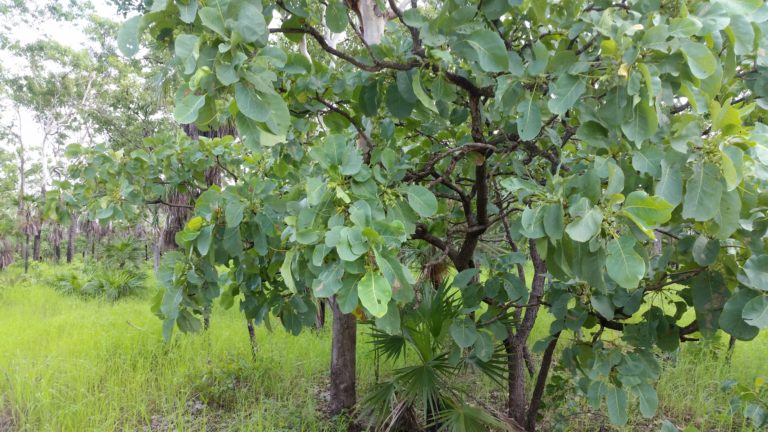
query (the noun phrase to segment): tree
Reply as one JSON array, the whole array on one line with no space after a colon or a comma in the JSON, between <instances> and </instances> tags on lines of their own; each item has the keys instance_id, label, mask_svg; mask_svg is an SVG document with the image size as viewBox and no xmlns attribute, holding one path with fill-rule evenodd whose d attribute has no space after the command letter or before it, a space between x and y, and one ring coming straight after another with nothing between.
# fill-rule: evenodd
<instances>
[{"instance_id":1,"label":"tree","mask_svg":"<svg viewBox=\"0 0 768 432\"><path fill-rule=\"evenodd\" d=\"M226 303L243 293L242 307L248 319L267 320L271 311L293 333L313 323L316 298L329 298L334 312L334 346L331 372L332 410L338 413L354 405L354 330L353 311L359 307L381 327L397 332L400 308L410 307L420 286L400 252L404 245L427 244L444 255L457 272L453 283L464 303L452 332L458 356L470 356L491 344L507 350L508 415L519 425L533 431L558 338L565 332L576 338L560 357L592 404L606 403L611 423L626 423L629 395L637 397L642 415L653 416L657 406L655 350L671 351L697 333L706 338L721 330L747 341L766 325L766 196L768 128L759 121L766 107L767 6L759 1L578 1L544 2L451 0L418 2L328 0L327 6L303 0L250 2L241 0L183 1L156 0L146 14L128 19L119 36L119 46L128 56L138 52L142 34L171 51L181 80L175 99L175 120L204 129L234 121L238 133L194 166L197 174L221 159L239 165L234 183L204 191L194 205L195 215L175 238L185 253L168 254L162 275L166 292L159 307L167 336L176 325L183 331L199 329L199 318L218 295ZM549 337L537 344L545 351L530 401L526 397L525 349L535 320L542 309L554 317ZM216 265L230 265L232 283L220 294ZM142 165L147 155L133 153L122 162L127 166ZM341 44L330 43L325 31L349 35ZM126 212L120 200L105 200L100 205ZM302 55L308 39L316 55ZM683 317L692 308L697 316L691 323ZM172 166L159 177L179 176ZM622 334L617 339L606 336L605 328Z\"/></svg>"}]
</instances>

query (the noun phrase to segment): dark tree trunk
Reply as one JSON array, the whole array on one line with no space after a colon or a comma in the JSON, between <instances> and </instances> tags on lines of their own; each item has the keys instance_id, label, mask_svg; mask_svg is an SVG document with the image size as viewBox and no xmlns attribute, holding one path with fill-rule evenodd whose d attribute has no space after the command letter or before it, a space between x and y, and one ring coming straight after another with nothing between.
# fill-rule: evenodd
<instances>
[{"instance_id":1,"label":"dark tree trunk","mask_svg":"<svg viewBox=\"0 0 768 432\"><path fill-rule=\"evenodd\" d=\"M60 263L61 253L61 247L60 243L57 243L53 245L53 249L54 259L55 264L59 264Z\"/></svg>"},{"instance_id":2,"label":"dark tree trunk","mask_svg":"<svg viewBox=\"0 0 768 432\"><path fill-rule=\"evenodd\" d=\"M542 358L542 362L532 396L529 410L527 414L526 429L531 432L536 431L536 425L538 410L540 407L545 388L546 382L552 362L554 353L560 333L557 333L547 346Z\"/></svg>"},{"instance_id":3,"label":"dark tree trunk","mask_svg":"<svg viewBox=\"0 0 768 432\"><path fill-rule=\"evenodd\" d=\"M92 260L95 259L95 246L96 242L95 235L94 237L91 241L91 258Z\"/></svg>"},{"instance_id":4,"label":"dark tree trunk","mask_svg":"<svg viewBox=\"0 0 768 432\"><path fill-rule=\"evenodd\" d=\"M211 309L210 305L205 307L204 306L203 315L204 331L208 331L210 327L210 321Z\"/></svg>"},{"instance_id":5,"label":"dark tree trunk","mask_svg":"<svg viewBox=\"0 0 768 432\"><path fill-rule=\"evenodd\" d=\"M144 247L145 257L145 261L149 261L149 254L148 249L148 245L145 241Z\"/></svg>"},{"instance_id":6,"label":"dark tree trunk","mask_svg":"<svg viewBox=\"0 0 768 432\"><path fill-rule=\"evenodd\" d=\"M161 252L160 238L158 237L155 241L153 245L153 265L154 271L156 274L159 270L160 260L160 250Z\"/></svg>"},{"instance_id":7,"label":"dark tree trunk","mask_svg":"<svg viewBox=\"0 0 768 432\"><path fill-rule=\"evenodd\" d=\"M35 234L33 242L33 260L37 261L41 261L41 234L38 230L38 233Z\"/></svg>"},{"instance_id":8,"label":"dark tree trunk","mask_svg":"<svg viewBox=\"0 0 768 432\"><path fill-rule=\"evenodd\" d=\"M736 339L735 337L731 335L729 339L729 340L726 357L726 364L730 364L733 354L735 349Z\"/></svg>"},{"instance_id":9,"label":"dark tree trunk","mask_svg":"<svg viewBox=\"0 0 768 432\"><path fill-rule=\"evenodd\" d=\"M68 233L66 255L66 262L71 263L73 259L74 255L74 247L75 237L77 222L76 218L73 218L68 229Z\"/></svg>"},{"instance_id":10,"label":"dark tree trunk","mask_svg":"<svg viewBox=\"0 0 768 432\"><path fill-rule=\"evenodd\" d=\"M255 333L255 329L252 321L247 319L247 326L251 348L252 357L254 361L256 360L257 352L258 347Z\"/></svg>"},{"instance_id":11,"label":"dark tree trunk","mask_svg":"<svg viewBox=\"0 0 768 432\"><path fill-rule=\"evenodd\" d=\"M24 253L24 269L25 275L28 271L29 265L29 234L25 234Z\"/></svg>"},{"instance_id":12,"label":"dark tree trunk","mask_svg":"<svg viewBox=\"0 0 768 432\"><path fill-rule=\"evenodd\" d=\"M316 329L320 329L324 328L325 323L325 319L326 309L325 301L321 299L318 303L318 309L316 317L315 326Z\"/></svg>"},{"instance_id":13,"label":"dark tree trunk","mask_svg":"<svg viewBox=\"0 0 768 432\"><path fill-rule=\"evenodd\" d=\"M332 334L332 346L330 380L330 413L335 416L351 410L356 402L356 319L354 315L342 313L334 298L329 302L333 313Z\"/></svg>"},{"instance_id":14,"label":"dark tree trunk","mask_svg":"<svg viewBox=\"0 0 768 432\"><path fill-rule=\"evenodd\" d=\"M525 379L526 370L523 345L520 344L516 337L510 335L505 342L505 349L507 356L508 378L508 394L507 407L508 415L521 425L525 424L526 414L527 409L526 404Z\"/></svg>"}]
</instances>

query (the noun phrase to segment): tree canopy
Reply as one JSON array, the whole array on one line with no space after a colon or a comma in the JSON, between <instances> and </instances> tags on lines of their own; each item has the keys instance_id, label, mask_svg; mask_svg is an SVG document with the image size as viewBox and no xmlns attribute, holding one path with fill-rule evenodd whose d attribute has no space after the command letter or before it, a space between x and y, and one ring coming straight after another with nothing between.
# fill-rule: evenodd
<instances>
[{"instance_id":1,"label":"tree canopy","mask_svg":"<svg viewBox=\"0 0 768 432\"><path fill-rule=\"evenodd\" d=\"M747 341L768 325L768 194L768 128L764 122L768 89L768 7L761 1L543 1L495 0L397 1L216 0L154 1L143 15L132 17L122 26L117 43L126 56L162 49L175 70L174 120L202 131L233 132L195 139L183 133L148 138L130 151L91 148L89 161L75 167L77 195L102 197L88 208L99 219L132 214L148 201L161 202L167 189L201 192L189 209L195 212L175 238L180 250L167 254L160 278L166 290L155 306L169 338L173 328L194 332L215 299L230 307L238 295L246 317L269 325L270 314L295 334L314 323L317 299L330 299L342 315L355 312L389 335L409 332L400 317L424 299L425 249L455 269L451 288L460 292L461 310L445 329L455 342L450 355L482 364L493 361L494 346L506 349L509 379L509 416L533 429L538 401L525 401L523 349L540 309L552 316L549 336L537 345L551 356L560 334L574 335L560 360L594 406L605 402L612 423L627 422L628 395L635 395L641 414L653 417L658 402L653 385L659 374L654 352L676 350L681 341L713 336L718 330ZM221 186L205 183L206 170L215 165L227 174Z\"/></svg>"}]
</instances>

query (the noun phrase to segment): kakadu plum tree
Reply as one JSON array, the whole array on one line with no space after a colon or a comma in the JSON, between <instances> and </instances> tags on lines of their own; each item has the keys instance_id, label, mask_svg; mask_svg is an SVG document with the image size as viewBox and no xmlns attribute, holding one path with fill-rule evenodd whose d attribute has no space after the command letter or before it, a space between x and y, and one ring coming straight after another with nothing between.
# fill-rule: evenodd
<instances>
[{"instance_id":1,"label":"kakadu plum tree","mask_svg":"<svg viewBox=\"0 0 768 432\"><path fill-rule=\"evenodd\" d=\"M199 329L199 319L218 294L225 303L242 294L241 307L249 319L269 324L270 314L295 333L314 323L316 298L329 299L334 318L331 394L334 413L355 405L355 311L358 307L381 328L404 337L415 334L399 320L430 287L416 282L417 263L404 260L403 248L429 244L457 270L453 285L462 303L445 332L453 338L452 358L488 361L496 346L505 352L510 422L533 431L559 337L571 339L559 361L573 373L578 390L597 408L604 402L612 424L626 424L630 400L649 418L656 412L657 351L677 350L679 342L724 332L747 341L768 325L768 215L768 126L762 123L768 94L768 7L760 0L679 1L379 0L177 0L156 0L145 14L127 20L118 39L124 54L134 55L145 38L168 48L181 79L175 98L175 120L205 130L233 123L238 133L216 147L217 158L239 161L236 180L206 189L194 203L194 216L176 238L183 252L166 255L164 296L158 307L165 319L165 331ZM548 337L537 344L544 352L530 400L526 391L526 347L540 310L553 316ZM229 282L219 295L217 266L230 266ZM139 163L145 154L124 154L128 163Z\"/></svg>"}]
</instances>

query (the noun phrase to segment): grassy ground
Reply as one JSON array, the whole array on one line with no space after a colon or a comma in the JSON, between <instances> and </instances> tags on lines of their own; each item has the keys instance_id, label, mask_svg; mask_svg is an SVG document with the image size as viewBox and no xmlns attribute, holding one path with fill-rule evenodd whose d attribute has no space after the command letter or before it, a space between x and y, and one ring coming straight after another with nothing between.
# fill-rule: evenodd
<instances>
[{"instance_id":1,"label":"grassy ground","mask_svg":"<svg viewBox=\"0 0 768 432\"><path fill-rule=\"evenodd\" d=\"M263 328L256 329L260 346L255 362L251 357L245 322L237 309L215 311L208 334L175 336L173 344L165 344L161 336L161 322L149 312L148 299L152 293L111 303L100 300L86 300L61 294L45 284L46 277L59 270L42 265L25 277L15 268L0 274L0 431L13 422L11 430L34 431L178 431L215 430L272 431L322 431L345 430L343 422L332 423L324 419L321 413L330 353L330 332L305 332L296 338L277 328L272 335ZM744 422L727 414L728 395L718 390L721 382L729 378L751 383L757 375L768 375L768 335L763 334L754 342L737 344L730 367L723 360L721 344L711 347L687 346L674 362L668 362L659 385L660 408L656 419L648 421L635 417L626 430L659 430L659 422L667 417L679 425L694 424L702 430L742 430ZM374 363L362 332L358 350L358 373L362 390L373 381ZM596 430L605 421L597 414L576 414L569 421L576 430ZM478 397L500 400L504 390L482 385ZM537 333L544 334L547 322L540 322Z\"/></svg>"}]
</instances>

